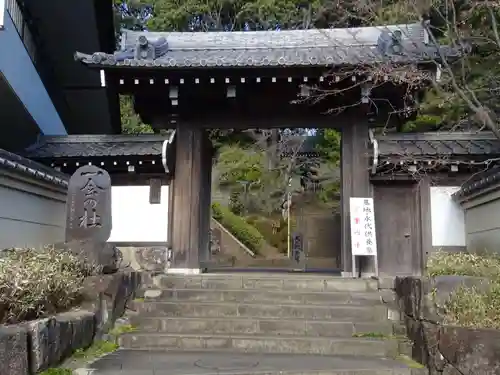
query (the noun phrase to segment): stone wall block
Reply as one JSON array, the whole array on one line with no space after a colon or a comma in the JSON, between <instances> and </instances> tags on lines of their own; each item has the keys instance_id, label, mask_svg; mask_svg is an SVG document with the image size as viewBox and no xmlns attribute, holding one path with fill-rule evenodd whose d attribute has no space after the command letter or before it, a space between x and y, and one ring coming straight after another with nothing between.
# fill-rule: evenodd
<instances>
[{"instance_id":1,"label":"stone wall block","mask_svg":"<svg viewBox=\"0 0 500 375\"><path fill-rule=\"evenodd\" d=\"M413 343L412 354L413 358L427 366L430 375L462 375L466 374L483 375L491 375L500 374L500 330L486 329L477 329L444 325L440 308L454 291L463 286L483 289L489 286L489 281L481 278L458 276L440 276L431 279L414 277L397 278L395 288L399 307L404 314L404 323L406 327L407 336Z\"/></svg>"},{"instance_id":2,"label":"stone wall block","mask_svg":"<svg viewBox=\"0 0 500 375\"><path fill-rule=\"evenodd\" d=\"M29 370L28 355L28 335L26 327L18 326L4 326L0 328L0 375L27 375Z\"/></svg>"},{"instance_id":3,"label":"stone wall block","mask_svg":"<svg viewBox=\"0 0 500 375\"><path fill-rule=\"evenodd\" d=\"M439 349L445 358L450 363L463 374L485 375L500 374L500 331L492 329L472 329L461 327L443 326L439 341Z\"/></svg>"},{"instance_id":4,"label":"stone wall block","mask_svg":"<svg viewBox=\"0 0 500 375\"><path fill-rule=\"evenodd\" d=\"M57 355L59 344L59 327L56 322L55 318L51 317L30 322L26 324L28 332L28 354L31 373L37 373L48 368L51 363L57 362Z\"/></svg>"},{"instance_id":5,"label":"stone wall block","mask_svg":"<svg viewBox=\"0 0 500 375\"><path fill-rule=\"evenodd\" d=\"M56 316L55 319L57 324L59 328L59 332L58 353L56 360L58 361L71 355L73 351L73 343L76 339L74 331L74 326L73 321L75 320L74 313L64 313Z\"/></svg>"}]
</instances>

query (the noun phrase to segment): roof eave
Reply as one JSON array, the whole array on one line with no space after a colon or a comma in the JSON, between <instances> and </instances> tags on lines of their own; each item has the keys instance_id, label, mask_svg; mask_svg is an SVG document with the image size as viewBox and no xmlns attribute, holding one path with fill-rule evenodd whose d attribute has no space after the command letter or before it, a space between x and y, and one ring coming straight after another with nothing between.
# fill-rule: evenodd
<instances>
[{"instance_id":1,"label":"roof eave","mask_svg":"<svg viewBox=\"0 0 500 375\"><path fill-rule=\"evenodd\" d=\"M36 179L58 186L67 187L69 179L69 176L55 170L51 170L47 166L8 152L0 149L0 167L4 168L23 175L27 175Z\"/></svg>"},{"instance_id":2,"label":"roof eave","mask_svg":"<svg viewBox=\"0 0 500 375\"><path fill-rule=\"evenodd\" d=\"M244 69L289 68L331 68L332 64L300 64L278 65L271 64L269 65L208 65L204 66L200 65L184 65L170 66L165 64L157 65L153 62L130 64L116 63L113 59L113 55L101 53L97 53L92 55L75 52L75 60L81 63L91 69L102 70L112 69L115 70L121 69L130 70L137 69L160 70L176 70L191 69L195 70L212 69ZM426 65L429 64L435 64L436 59L409 59L405 61L397 61L393 64L403 65L412 64ZM375 60L373 61L360 61L355 63L333 64L333 66L357 66L364 65L369 66L385 62L381 60ZM97 62L94 59L95 56L100 56L103 61Z\"/></svg>"}]
</instances>

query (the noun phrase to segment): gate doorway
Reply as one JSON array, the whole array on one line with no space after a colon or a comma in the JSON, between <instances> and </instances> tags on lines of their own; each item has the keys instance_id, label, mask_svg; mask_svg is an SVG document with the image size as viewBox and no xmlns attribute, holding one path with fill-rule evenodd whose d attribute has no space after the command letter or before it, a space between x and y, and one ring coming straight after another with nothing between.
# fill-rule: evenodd
<instances>
[{"instance_id":1,"label":"gate doorway","mask_svg":"<svg viewBox=\"0 0 500 375\"><path fill-rule=\"evenodd\" d=\"M212 206L210 258L206 263L205 269L210 272L221 270L246 270L312 272L337 273L340 267L341 246L340 183L340 167L338 158L331 161L316 145L325 137L326 131L336 133L338 142L330 146L340 155L340 133L333 130L306 129L302 132L288 129L255 130L268 138L247 145L239 139L238 143L218 149L212 171Z\"/></svg>"}]
</instances>

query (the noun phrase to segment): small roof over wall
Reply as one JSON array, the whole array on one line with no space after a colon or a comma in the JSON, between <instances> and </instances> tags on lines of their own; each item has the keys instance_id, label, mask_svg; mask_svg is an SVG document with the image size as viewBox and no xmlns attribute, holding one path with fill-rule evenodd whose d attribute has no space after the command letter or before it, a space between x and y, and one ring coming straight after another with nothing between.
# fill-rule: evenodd
<instances>
[{"instance_id":1,"label":"small roof over wall","mask_svg":"<svg viewBox=\"0 0 500 375\"><path fill-rule=\"evenodd\" d=\"M58 170L71 174L80 166L86 164L98 165L107 170L113 176L122 176L126 174L129 179L139 179L147 176L158 175L166 177L172 177L175 170L175 130L167 134L159 135L86 135L52 136L41 137L39 141L25 150L23 155ZM165 147L165 156L163 153Z\"/></svg>"},{"instance_id":2,"label":"small roof over wall","mask_svg":"<svg viewBox=\"0 0 500 375\"><path fill-rule=\"evenodd\" d=\"M452 195L453 199L461 203L478 196L488 192L500 190L500 166L495 166L491 168L480 173L474 175L466 182L462 185L460 189Z\"/></svg>"},{"instance_id":3,"label":"small roof over wall","mask_svg":"<svg viewBox=\"0 0 500 375\"><path fill-rule=\"evenodd\" d=\"M91 54L75 53L75 59L87 65L97 67L113 67L182 68L215 68L268 67L303 67L369 64L387 60L403 63L432 61L440 58L439 48L445 57L458 56L458 52L448 47L439 47L426 43L425 30L421 23L342 29L321 29L270 31L198 32L150 32L123 30L121 36L121 49L113 54L98 52ZM388 53L386 48L382 46L384 38L388 40L394 31L401 31L401 51Z\"/></svg>"},{"instance_id":4,"label":"small roof over wall","mask_svg":"<svg viewBox=\"0 0 500 375\"><path fill-rule=\"evenodd\" d=\"M389 168L393 170L395 166L404 166L411 169L441 170L444 165L454 171L460 166L475 167L484 169L485 165L489 165L493 159L500 157L500 140L491 132L430 132L428 133L405 133L389 134L381 136L374 136L372 144L372 173L381 173Z\"/></svg>"},{"instance_id":5,"label":"small roof over wall","mask_svg":"<svg viewBox=\"0 0 500 375\"><path fill-rule=\"evenodd\" d=\"M26 157L38 159L71 158L98 158L105 157L148 156L161 156L162 152L163 142L169 139L172 134L172 131L165 135L79 135L57 136L49 136L41 137L40 141L28 148L24 154Z\"/></svg>"},{"instance_id":6,"label":"small roof over wall","mask_svg":"<svg viewBox=\"0 0 500 375\"><path fill-rule=\"evenodd\" d=\"M69 176L54 169L2 149L0 149L0 169L8 170L14 173L22 175L52 184L64 187L68 186Z\"/></svg>"}]
</instances>

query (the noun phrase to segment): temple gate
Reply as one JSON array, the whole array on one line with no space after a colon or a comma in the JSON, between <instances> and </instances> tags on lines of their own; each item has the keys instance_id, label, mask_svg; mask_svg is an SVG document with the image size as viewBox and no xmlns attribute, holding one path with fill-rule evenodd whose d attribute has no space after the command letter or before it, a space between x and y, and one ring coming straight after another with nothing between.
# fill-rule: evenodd
<instances>
[{"instance_id":1,"label":"temple gate","mask_svg":"<svg viewBox=\"0 0 500 375\"><path fill-rule=\"evenodd\" d=\"M342 161L341 165L342 223L341 268L345 276L351 272L351 250L349 220L349 197L372 197L369 171L370 159L370 127L403 123L411 114L408 109L415 101L415 93L403 79L396 84L390 73L375 76L369 66L395 66L422 69L434 75L437 47L429 44L422 24L346 29L240 32L167 32L163 33L122 31L120 50L112 54L98 52L91 54L76 53L75 58L90 68L101 70L101 85L114 87L120 93L133 95L136 112L157 130L176 129L176 151L172 200L174 217L171 244L173 252L172 264L168 271L175 273L199 273L202 262L209 258L209 243L211 151L206 129L297 128L334 128L342 131ZM322 91L330 93L319 100Z\"/></svg>"}]
</instances>

